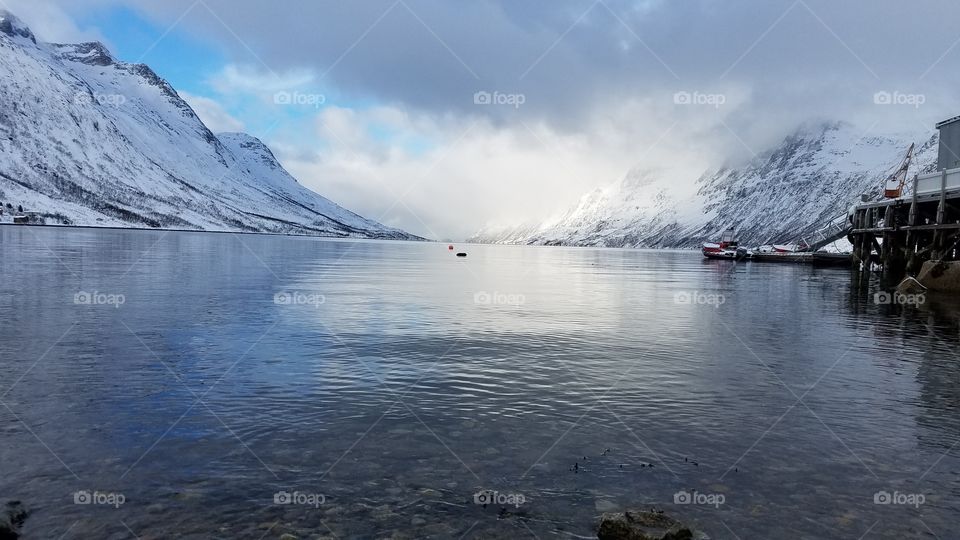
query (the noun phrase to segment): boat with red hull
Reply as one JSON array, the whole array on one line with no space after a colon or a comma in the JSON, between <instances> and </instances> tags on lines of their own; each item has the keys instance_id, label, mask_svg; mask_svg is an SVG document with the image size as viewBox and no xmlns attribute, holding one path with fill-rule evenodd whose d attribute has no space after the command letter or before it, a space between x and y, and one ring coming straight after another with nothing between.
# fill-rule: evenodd
<instances>
[{"instance_id":1,"label":"boat with red hull","mask_svg":"<svg viewBox=\"0 0 960 540\"><path fill-rule=\"evenodd\" d=\"M740 247L738 242L735 238L734 230L730 229L723 234L720 243L704 243L702 247L702 253L706 258L717 259L739 259L747 256L747 250Z\"/></svg>"}]
</instances>

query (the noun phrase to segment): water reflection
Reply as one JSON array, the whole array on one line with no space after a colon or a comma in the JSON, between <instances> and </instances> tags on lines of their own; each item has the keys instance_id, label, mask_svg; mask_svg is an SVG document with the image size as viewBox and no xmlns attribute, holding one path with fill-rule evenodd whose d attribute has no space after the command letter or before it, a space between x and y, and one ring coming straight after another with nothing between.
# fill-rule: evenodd
<instances>
[{"instance_id":1,"label":"water reflection","mask_svg":"<svg viewBox=\"0 0 960 540\"><path fill-rule=\"evenodd\" d=\"M36 537L122 536L167 537L175 533L205 537L278 537L283 533L363 538L403 531L414 537L515 537L522 534L590 536L601 509L651 503L696 523L713 537L857 538L873 526L869 537L904 538L929 528L946 538L957 521L957 458L948 451L957 439L957 303L933 300L919 307L879 306L841 270L703 260L696 253L552 248L470 246L468 259L456 259L441 245L208 234L0 227L0 300L5 316L0 326L1 401L0 491L33 509L25 530ZM129 502L112 510L71 504L77 489L122 490ZM528 503L506 513L472 504L480 488L523 494ZM875 505L875 492L895 489L925 492L930 502L918 509ZM297 489L327 496L321 508L273 504L274 492ZM694 489L727 496L721 508L674 504L675 492ZM125 295L121 307L73 304L79 290Z\"/></svg>"}]
</instances>

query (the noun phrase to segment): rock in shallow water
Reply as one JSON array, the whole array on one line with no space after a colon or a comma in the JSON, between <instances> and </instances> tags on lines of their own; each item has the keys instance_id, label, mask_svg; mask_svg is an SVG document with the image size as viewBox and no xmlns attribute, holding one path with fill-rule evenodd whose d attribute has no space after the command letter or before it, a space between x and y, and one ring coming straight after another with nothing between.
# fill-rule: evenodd
<instances>
[{"instance_id":1,"label":"rock in shallow water","mask_svg":"<svg viewBox=\"0 0 960 540\"><path fill-rule=\"evenodd\" d=\"M11 501L6 504L4 513L0 518L0 540L16 540L20 537L18 531L27 517L27 513L22 504L18 501Z\"/></svg>"},{"instance_id":2,"label":"rock in shallow water","mask_svg":"<svg viewBox=\"0 0 960 540\"><path fill-rule=\"evenodd\" d=\"M616 511L619 507L615 502L605 499L597 499L595 502L595 507L597 511L605 513L612 512Z\"/></svg>"},{"instance_id":3,"label":"rock in shallow water","mask_svg":"<svg viewBox=\"0 0 960 540\"><path fill-rule=\"evenodd\" d=\"M602 515L597 535L599 540L690 540L694 538L692 530L674 519L659 511L630 510L623 512L609 512Z\"/></svg>"}]
</instances>

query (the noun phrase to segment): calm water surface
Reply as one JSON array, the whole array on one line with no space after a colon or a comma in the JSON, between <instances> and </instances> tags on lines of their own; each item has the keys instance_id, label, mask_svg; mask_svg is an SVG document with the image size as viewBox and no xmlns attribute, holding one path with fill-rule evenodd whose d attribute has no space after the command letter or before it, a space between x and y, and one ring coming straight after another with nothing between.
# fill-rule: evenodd
<instances>
[{"instance_id":1,"label":"calm water surface","mask_svg":"<svg viewBox=\"0 0 960 540\"><path fill-rule=\"evenodd\" d=\"M655 505L705 531L712 538L959 538L960 532L960 380L956 299L929 299L921 308L876 305L872 290L855 290L847 270L704 261L695 253L553 248L466 246L470 257L459 260L441 244L336 241L249 235L0 227L0 502L20 499L30 512L23 531L27 538L318 538L591 538L602 510ZM493 489L521 506L476 505L473 494ZM75 493L84 491L123 505L75 504ZM923 504L874 504L878 491L902 502ZM278 492L297 493L294 504L276 504ZM686 491L697 504L676 504Z\"/></svg>"}]
</instances>

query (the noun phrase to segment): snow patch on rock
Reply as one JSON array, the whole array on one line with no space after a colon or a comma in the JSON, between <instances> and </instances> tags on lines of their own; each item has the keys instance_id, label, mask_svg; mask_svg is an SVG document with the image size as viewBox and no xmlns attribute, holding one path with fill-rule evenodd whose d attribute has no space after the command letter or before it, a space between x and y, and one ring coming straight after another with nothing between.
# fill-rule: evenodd
<instances>
[{"instance_id":1,"label":"snow patch on rock","mask_svg":"<svg viewBox=\"0 0 960 540\"><path fill-rule=\"evenodd\" d=\"M28 40L35 44L37 43L35 36L28 26L7 10L0 9L0 32L12 38L20 38Z\"/></svg>"}]
</instances>

